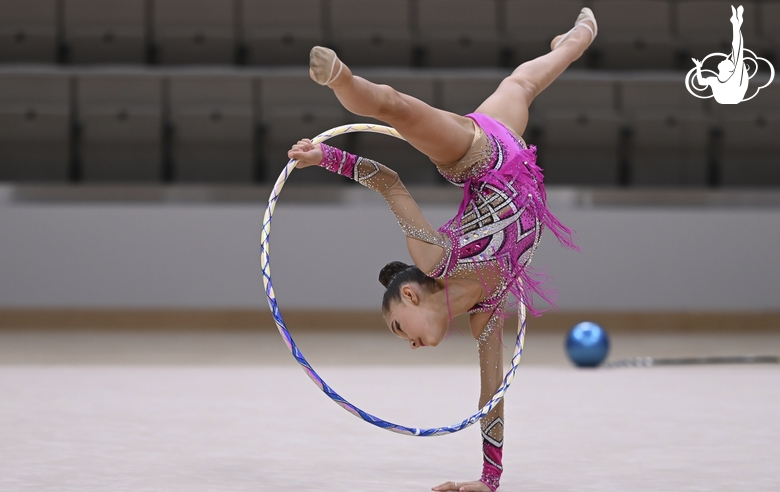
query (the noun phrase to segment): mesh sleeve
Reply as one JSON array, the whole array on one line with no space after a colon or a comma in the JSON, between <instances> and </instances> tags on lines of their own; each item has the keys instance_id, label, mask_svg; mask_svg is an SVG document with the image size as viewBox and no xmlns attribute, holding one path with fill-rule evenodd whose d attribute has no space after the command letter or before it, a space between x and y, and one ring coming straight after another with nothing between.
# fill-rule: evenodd
<instances>
[{"instance_id":1,"label":"mesh sleeve","mask_svg":"<svg viewBox=\"0 0 780 492\"><path fill-rule=\"evenodd\" d=\"M491 315L478 339L481 374L481 380L480 407L484 406L499 388L503 380L503 344L501 338L503 323L504 304L502 303ZM503 470L502 459L504 436L504 403L503 398L486 416L481 419L481 428L483 455L483 469L480 481L486 484L494 492L498 487Z\"/></svg>"},{"instance_id":2,"label":"mesh sleeve","mask_svg":"<svg viewBox=\"0 0 780 492\"><path fill-rule=\"evenodd\" d=\"M408 237L446 248L447 244L444 236L435 229L423 215L419 207L401 181L397 173L389 168L375 161L354 155L326 145L322 144L324 158L320 166L337 173L348 177L381 194L385 199L404 233Z\"/></svg>"}]
</instances>

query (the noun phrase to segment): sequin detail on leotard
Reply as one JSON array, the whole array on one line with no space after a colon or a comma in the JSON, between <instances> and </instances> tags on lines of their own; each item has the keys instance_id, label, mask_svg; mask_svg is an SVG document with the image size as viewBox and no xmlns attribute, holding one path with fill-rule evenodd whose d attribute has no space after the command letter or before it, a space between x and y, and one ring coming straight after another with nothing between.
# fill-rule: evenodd
<instances>
[{"instance_id":1,"label":"sequin detail on leotard","mask_svg":"<svg viewBox=\"0 0 780 492\"><path fill-rule=\"evenodd\" d=\"M524 141L499 122L485 115L475 113L467 116L473 119L483 134L475 138L471 148L462 161L439 170L451 182L464 187L464 196L457 215L438 230L450 238L453 250L444 253L449 259L430 275L436 278L445 278L479 275L488 294L468 312L495 312L510 291L527 305L532 313L538 313L533 307L532 291L537 293L550 302L552 297L541 288L541 282L529 275L526 268L539 244L544 226L549 227L564 245L574 247L570 231L554 218L547 208L541 170L536 165L536 146L527 147ZM470 168L463 167L462 162L470 162Z\"/></svg>"},{"instance_id":2,"label":"sequin detail on leotard","mask_svg":"<svg viewBox=\"0 0 780 492\"><path fill-rule=\"evenodd\" d=\"M539 293L544 299L551 302L551 298L541 287L541 282L530 276L526 269L541 238L543 226L550 228L563 244L574 247L570 237L571 232L559 223L547 209L541 171L536 165L536 146L528 148L522 140L497 121L485 115L476 114L466 115L474 121L475 134L470 151L456 165L444 167L441 172L454 183L464 187L464 196L456 216L437 231L428 223L394 171L374 161L349 154L323 144L324 159L320 166L349 177L379 192L384 196L407 236L441 247L443 251L436 265L425 274L437 278L480 277L486 292L482 301L471 308L470 313L495 312L510 291L535 314L531 292Z\"/></svg>"}]
</instances>

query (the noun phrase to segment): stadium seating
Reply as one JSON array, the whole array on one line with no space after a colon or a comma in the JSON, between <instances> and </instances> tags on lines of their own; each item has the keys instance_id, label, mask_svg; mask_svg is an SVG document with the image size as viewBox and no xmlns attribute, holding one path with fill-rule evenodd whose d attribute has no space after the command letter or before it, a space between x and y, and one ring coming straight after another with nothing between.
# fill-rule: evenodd
<instances>
[{"instance_id":1,"label":"stadium seating","mask_svg":"<svg viewBox=\"0 0 780 492\"><path fill-rule=\"evenodd\" d=\"M303 138L311 138L326 130L349 122L348 114L340 104L331 90L316 85L309 78L306 70L290 70L267 74L262 79L260 93L260 115L259 120L267 130L264 135L264 175L267 180L274 181L288 161L286 152L294 143ZM294 179L303 181L328 182L340 182L339 177L326 171L321 172L296 173Z\"/></svg>"},{"instance_id":2,"label":"stadium seating","mask_svg":"<svg viewBox=\"0 0 780 492\"><path fill-rule=\"evenodd\" d=\"M615 82L607 77L591 77L580 79L567 77L560 79L537 96L531 106L529 128L538 126L541 138L537 142L529 141L538 145L540 166L544 168L547 182L557 184L615 185L620 176L619 161L619 149L621 118L615 108Z\"/></svg>"},{"instance_id":3,"label":"stadium seating","mask_svg":"<svg viewBox=\"0 0 780 492\"><path fill-rule=\"evenodd\" d=\"M68 180L70 137L70 79L68 75L55 73L19 73L0 73L0 181L64 181Z\"/></svg>"},{"instance_id":4,"label":"stadium seating","mask_svg":"<svg viewBox=\"0 0 780 492\"><path fill-rule=\"evenodd\" d=\"M247 76L225 76L221 74L183 73L170 76L170 121L172 133L172 162L174 179L178 182L251 182L255 173L253 147L255 125L253 107L255 103L253 80Z\"/></svg>"},{"instance_id":5,"label":"stadium seating","mask_svg":"<svg viewBox=\"0 0 780 492\"><path fill-rule=\"evenodd\" d=\"M8 1L0 2L0 62L55 62L57 58L57 0L24 0L22 1Z\"/></svg>"},{"instance_id":6,"label":"stadium seating","mask_svg":"<svg viewBox=\"0 0 780 492\"><path fill-rule=\"evenodd\" d=\"M526 60L532 59L549 52L552 39L557 35L564 33L571 29L574 19L576 19L584 3L580 0L507 0L505 4L505 14L503 18L505 25L505 33L503 46L509 50L509 59L505 61L512 65L516 65ZM572 66L581 67L585 65L586 59L580 59Z\"/></svg>"},{"instance_id":7,"label":"stadium seating","mask_svg":"<svg viewBox=\"0 0 780 492\"><path fill-rule=\"evenodd\" d=\"M502 79L509 74L502 71L488 71L488 72L457 74L444 74L441 78L441 109L459 114L466 114L476 111L480 104L494 92Z\"/></svg>"},{"instance_id":8,"label":"stadium seating","mask_svg":"<svg viewBox=\"0 0 780 492\"><path fill-rule=\"evenodd\" d=\"M777 137L780 133L780 86L775 82L771 86L761 90L755 98L736 105L722 105L714 104L712 108L713 118L722 128L722 185L727 186L780 186L780 166L778 166L780 150ZM752 95L752 91L745 96Z\"/></svg>"},{"instance_id":9,"label":"stadium seating","mask_svg":"<svg viewBox=\"0 0 780 492\"><path fill-rule=\"evenodd\" d=\"M583 5L593 8L601 29L593 47L573 67L617 69L681 69L690 65L690 58L730 49L730 0L472 0L48 0L28 0L0 4L0 62L33 61L76 63L121 63L303 65L310 47L319 43L335 47L352 66L510 67L548 52L551 38L568 30ZM746 0L742 31L747 48L763 56L778 56L777 22L780 17L780 4L774 0Z\"/></svg>"},{"instance_id":10,"label":"stadium seating","mask_svg":"<svg viewBox=\"0 0 780 492\"><path fill-rule=\"evenodd\" d=\"M705 112L704 100L692 97L678 79L654 79L646 75L637 75L621 83L621 106L632 137L630 144L630 183L634 185L703 186L708 182L707 146L711 125Z\"/></svg>"},{"instance_id":11,"label":"stadium seating","mask_svg":"<svg viewBox=\"0 0 780 492\"><path fill-rule=\"evenodd\" d=\"M780 1L767 2L759 4L760 7L757 26L765 46L765 53L773 53L776 57L780 51L780 31L777 26L780 26Z\"/></svg>"},{"instance_id":12,"label":"stadium seating","mask_svg":"<svg viewBox=\"0 0 780 492\"><path fill-rule=\"evenodd\" d=\"M243 41L243 48L246 52L245 61L257 65L306 65L311 47L323 43L323 9L321 0L243 0L243 20L241 26Z\"/></svg>"},{"instance_id":13,"label":"stadium seating","mask_svg":"<svg viewBox=\"0 0 780 492\"><path fill-rule=\"evenodd\" d=\"M775 187L780 186L780 170L778 166L778 153L777 136L780 132L780 118L776 111L771 113L737 114L723 121L724 145L721 183L725 186L733 186L742 187L746 186Z\"/></svg>"},{"instance_id":14,"label":"stadium seating","mask_svg":"<svg viewBox=\"0 0 780 492\"><path fill-rule=\"evenodd\" d=\"M153 33L155 57L158 62L168 64L189 64L193 63L230 64L234 62L236 44L235 35L236 19L234 8L236 2L232 0L188 0L184 3L180 0L154 0Z\"/></svg>"},{"instance_id":15,"label":"stadium seating","mask_svg":"<svg viewBox=\"0 0 780 492\"><path fill-rule=\"evenodd\" d=\"M412 62L412 51L413 43L408 1L389 2L385 0L331 0L332 41L339 53L349 64L357 66L409 66Z\"/></svg>"},{"instance_id":16,"label":"stadium seating","mask_svg":"<svg viewBox=\"0 0 780 492\"><path fill-rule=\"evenodd\" d=\"M162 179L163 91L162 77L155 73L122 72L118 70L104 73L87 72L79 75L77 97L78 102L77 117L81 129L80 150L81 178L86 181L156 182Z\"/></svg>"},{"instance_id":17,"label":"stadium seating","mask_svg":"<svg viewBox=\"0 0 780 492\"><path fill-rule=\"evenodd\" d=\"M64 0L64 32L65 50L68 61L75 63L92 63L99 62L122 63L144 63L146 56L146 0Z\"/></svg>"},{"instance_id":18,"label":"stadium seating","mask_svg":"<svg viewBox=\"0 0 780 492\"><path fill-rule=\"evenodd\" d=\"M332 92L311 82L306 65L310 48L317 43L333 47L356 72L442 109L463 115L475 111L517 64L549 52L551 38L569 30L582 5L592 7L599 21L599 34L591 48L533 102L524 138L537 146L548 183L606 186L779 186L776 137L780 110L778 80L752 100L728 105L694 97L685 90L684 79L695 58L731 51L730 0L203 0L26 0L0 3L0 181L272 182L287 161L286 150L297 140L343 124L374 121L345 111ZM391 165L408 184L442 182L427 158L405 142L378 135L355 134L338 138L332 143ZM778 65L780 0L746 0L742 31L746 48ZM345 182L335 175L317 170L294 175L293 182ZM765 64L750 83L749 97L768 75Z\"/></svg>"},{"instance_id":19,"label":"stadium seating","mask_svg":"<svg viewBox=\"0 0 780 492\"><path fill-rule=\"evenodd\" d=\"M596 64L599 68L622 69L631 69L642 68L646 69L671 68L674 62L675 46L670 27L670 2L651 0L594 0L592 8L599 22L599 33L594 41L592 54L597 54Z\"/></svg>"},{"instance_id":20,"label":"stadium seating","mask_svg":"<svg viewBox=\"0 0 780 492\"><path fill-rule=\"evenodd\" d=\"M496 2L492 0L418 0L418 27L419 39L422 50L421 64L425 66L440 67L458 67L462 66L489 67L498 65L499 57L498 17L496 9Z\"/></svg>"}]
</instances>

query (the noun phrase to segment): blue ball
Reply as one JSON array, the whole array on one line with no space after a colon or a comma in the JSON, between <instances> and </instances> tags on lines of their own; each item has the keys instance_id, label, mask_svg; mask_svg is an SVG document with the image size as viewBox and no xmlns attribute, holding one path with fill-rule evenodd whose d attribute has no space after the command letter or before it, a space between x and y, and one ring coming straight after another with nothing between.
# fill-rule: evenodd
<instances>
[{"instance_id":1,"label":"blue ball","mask_svg":"<svg viewBox=\"0 0 780 492\"><path fill-rule=\"evenodd\" d=\"M597 324L592 322L581 322L573 327L568 334L565 345L567 354L571 361L576 365L580 367L595 367L602 363L607 356L609 349L609 339L606 331Z\"/></svg>"}]
</instances>

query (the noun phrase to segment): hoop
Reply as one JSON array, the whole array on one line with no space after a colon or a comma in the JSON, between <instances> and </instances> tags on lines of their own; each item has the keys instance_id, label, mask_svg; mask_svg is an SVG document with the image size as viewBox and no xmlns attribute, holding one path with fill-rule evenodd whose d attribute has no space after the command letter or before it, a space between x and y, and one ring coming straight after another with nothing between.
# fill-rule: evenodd
<instances>
[{"instance_id":1,"label":"hoop","mask_svg":"<svg viewBox=\"0 0 780 492\"><path fill-rule=\"evenodd\" d=\"M272 217L282 188L298 161L290 160L278 178L270 195L262 226L261 237L261 263L264 286L273 318L280 333L290 352L314 383L333 401L355 416L378 427L392 432L414 436L435 436L453 433L467 428L489 413L504 396L513 379L522 354L526 325L526 316L525 307L522 302L518 302L518 332L514 354L511 360L511 366L504 378L501 385L489 402L471 417L453 425L434 428L421 428L407 427L389 422L368 413L353 405L328 386L307 361L295 343L285 324L278 306L271 280L269 242ZM369 124L354 124L337 127L320 134L312 140L316 145L338 135L355 132L367 132L383 134L404 140L395 129L386 126Z\"/></svg>"}]
</instances>

